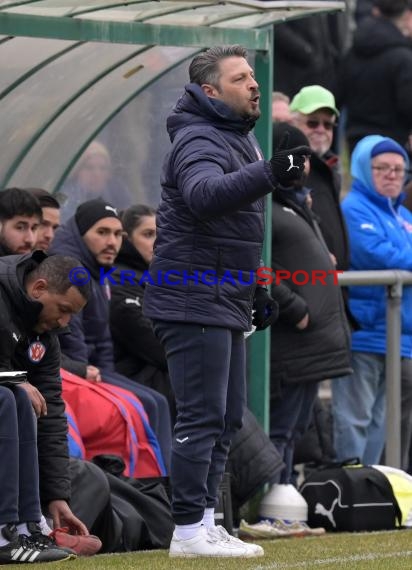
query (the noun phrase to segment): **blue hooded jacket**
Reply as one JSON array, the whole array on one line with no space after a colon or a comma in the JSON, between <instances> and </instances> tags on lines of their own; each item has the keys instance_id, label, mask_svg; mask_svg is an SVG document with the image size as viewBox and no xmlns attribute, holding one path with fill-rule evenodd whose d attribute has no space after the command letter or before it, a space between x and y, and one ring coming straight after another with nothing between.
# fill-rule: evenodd
<instances>
[{"instance_id":1,"label":"blue hooded jacket","mask_svg":"<svg viewBox=\"0 0 412 570\"><path fill-rule=\"evenodd\" d=\"M350 242L351 259L350 270L386 270L391 269L412 270L412 214L401 203L404 197L402 193L396 200L378 194L373 185L371 162L371 153L375 146L383 141L395 142L391 139L376 135L371 135L362 139L355 148L352 158L351 173L354 180L350 192L343 202L342 207L347 224ZM352 351L386 354L386 303L385 288L381 286L354 286L349 288L350 308L361 328L352 335ZM412 357L412 287L406 285L403 292L402 309L402 339L401 354L405 357ZM407 168L409 168L409 161L406 153L399 144L399 154L405 158Z\"/></svg>"},{"instance_id":2,"label":"blue hooded jacket","mask_svg":"<svg viewBox=\"0 0 412 570\"><path fill-rule=\"evenodd\" d=\"M245 330L251 329L251 313L256 280L255 273L260 264L262 246L264 235L264 196L274 189L275 183L269 162L263 161L256 138L250 133L253 124L237 114L221 101L208 98L199 85L189 84L168 119L167 126L173 146L164 163L162 177L162 196L157 215L157 236L154 255L150 268L151 279L147 282L144 298L144 314L153 319L196 323Z\"/></svg>"}]
</instances>

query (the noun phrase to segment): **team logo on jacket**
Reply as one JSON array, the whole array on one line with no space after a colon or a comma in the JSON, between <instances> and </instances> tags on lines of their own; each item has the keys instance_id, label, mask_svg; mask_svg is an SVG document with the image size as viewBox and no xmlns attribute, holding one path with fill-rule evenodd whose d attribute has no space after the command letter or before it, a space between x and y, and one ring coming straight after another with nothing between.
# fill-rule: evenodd
<instances>
[{"instance_id":1,"label":"team logo on jacket","mask_svg":"<svg viewBox=\"0 0 412 570\"><path fill-rule=\"evenodd\" d=\"M40 362L43 358L46 352L46 348L44 344L42 342L38 341L34 341L29 345L28 352L28 356L31 362L36 363Z\"/></svg>"}]
</instances>

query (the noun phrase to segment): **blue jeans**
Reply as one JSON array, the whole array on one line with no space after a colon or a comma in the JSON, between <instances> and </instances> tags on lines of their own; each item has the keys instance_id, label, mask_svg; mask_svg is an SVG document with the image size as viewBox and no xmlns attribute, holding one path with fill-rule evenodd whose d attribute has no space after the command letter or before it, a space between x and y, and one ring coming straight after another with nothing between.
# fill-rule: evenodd
<instances>
[{"instance_id":1,"label":"blue jeans","mask_svg":"<svg viewBox=\"0 0 412 570\"><path fill-rule=\"evenodd\" d=\"M385 356L371 353L352 352L352 367L354 371L352 375L332 380L332 406L334 430L334 444L338 461L343 461L357 456L363 464L378 464L381 459L385 441Z\"/></svg>"}]
</instances>

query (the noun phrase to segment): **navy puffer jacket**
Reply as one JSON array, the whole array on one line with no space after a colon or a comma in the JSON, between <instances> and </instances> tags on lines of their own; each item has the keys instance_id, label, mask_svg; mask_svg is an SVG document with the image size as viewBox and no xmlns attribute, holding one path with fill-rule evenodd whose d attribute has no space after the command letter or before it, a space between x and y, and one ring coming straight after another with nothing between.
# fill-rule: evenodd
<instances>
[{"instance_id":1,"label":"navy puffer jacket","mask_svg":"<svg viewBox=\"0 0 412 570\"><path fill-rule=\"evenodd\" d=\"M264 196L273 190L275 183L269 162L260 160L261 155L257 141L250 131L253 125L235 113L221 101L208 98L198 85L190 84L168 119L167 127L173 146L164 163L162 178L162 197L157 216L157 237L154 257L150 270L151 280L146 287L144 299L144 314L150 318L173 321L179 321L226 327L239 330L249 330L251 326L251 312L256 280L255 271L259 267L264 233Z\"/></svg>"}]
</instances>

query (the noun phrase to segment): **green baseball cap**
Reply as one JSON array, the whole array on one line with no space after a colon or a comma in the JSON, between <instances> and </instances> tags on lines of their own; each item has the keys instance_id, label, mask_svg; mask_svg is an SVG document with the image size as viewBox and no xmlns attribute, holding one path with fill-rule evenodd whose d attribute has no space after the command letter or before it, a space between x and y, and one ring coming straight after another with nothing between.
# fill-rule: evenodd
<instances>
[{"instance_id":1,"label":"green baseball cap","mask_svg":"<svg viewBox=\"0 0 412 570\"><path fill-rule=\"evenodd\" d=\"M290 110L293 112L299 112L305 114L309 114L324 108L330 109L335 115L339 116L339 112L336 107L334 95L327 89L319 85L311 85L302 88L293 98L290 104Z\"/></svg>"}]
</instances>

